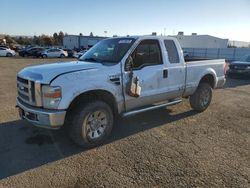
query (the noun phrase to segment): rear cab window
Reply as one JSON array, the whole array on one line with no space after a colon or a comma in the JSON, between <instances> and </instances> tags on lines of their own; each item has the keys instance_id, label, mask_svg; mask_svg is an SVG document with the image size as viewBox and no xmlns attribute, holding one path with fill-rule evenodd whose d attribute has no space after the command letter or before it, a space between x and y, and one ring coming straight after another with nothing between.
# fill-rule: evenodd
<instances>
[{"instance_id":1,"label":"rear cab window","mask_svg":"<svg viewBox=\"0 0 250 188\"><path fill-rule=\"evenodd\" d=\"M168 58L170 63L172 64L176 63L180 63L180 61L178 51L174 41L169 39L165 40L164 39L164 44L168 54Z\"/></svg>"}]
</instances>

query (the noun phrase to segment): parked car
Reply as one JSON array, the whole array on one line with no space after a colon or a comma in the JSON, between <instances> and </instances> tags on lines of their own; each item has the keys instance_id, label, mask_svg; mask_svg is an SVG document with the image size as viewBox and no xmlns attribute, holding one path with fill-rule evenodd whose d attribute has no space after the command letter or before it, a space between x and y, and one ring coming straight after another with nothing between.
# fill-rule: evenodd
<instances>
[{"instance_id":1,"label":"parked car","mask_svg":"<svg viewBox=\"0 0 250 188\"><path fill-rule=\"evenodd\" d=\"M73 57L78 58L79 58L87 52L89 50L81 50L81 51L74 54Z\"/></svg>"},{"instance_id":2,"label":"parked car","mask_svg":"<svg viewBox=\"0 0 250 188\"><path fill-rule=\"evenodd\" d=\"M120 115L123 117L134 115L143 112L180 103L182 98L189 98L191 107L196 111L201 112L207 109L212 99L212 89L219 88L223 86L225 82L225 60L210 60L191 62L186 63L181 52L181 47L177 39L173 37L151 36L143 36L139 37L120 37L102 40L82 56L79 61L41 65L28 67L20 71L17 76L17 88L18 92L17 103L19 110L20 117L29 121L35 125L46 128L57 129L61 127L66 123L69 129L69 134L74 142L84 147L92 147L101 144L109 135L112 129L115 115ZM30 89L26 88L31 85Z\"/></svg>"},{"instance_id":3,"label":"parked car","mask_svg":"<svg viewBox=\"0 0 250 188\"><path fill-rule=\"evenodd\" d=\"M0 45L0 47L10 49L10 47L5 45Z\"/></svg>"},{"instance_id":4,"label":"parked car","mask_svg":"<svg viewBox=\"0 0 250 188\"><path fill-rule=\"evenodd\" d=\"M70 49L62 49L68 53L68 57L73 57L73 56L76 52L74 50Z\"/></svg>"},{"instance_id":5,"label":"parked car","mask_svg":"<svg viewBox=\"0 0 250 188\"><path fill-rule=\"evenodd\" d=\"M0 56L11 57L16 55L15 51L5 47L0 47Z\"/></svg>"},{"instance_id":6,"label":"parked car","mask_svg":"<svg viewBox=\"0 0 250 188\"><path fill-rule=\"evenodd\" d=\"M19 55L23 57L29 57L27 56L36 57L40 57L41 53L44 49L45 48L39 47L29 47L31 48L26 48L20 51L19 50Z\"/></svg>"},{"instance_id":7,"label":"parked car","mask_svg":"<svg viewBox=\"0 0 250 188\"><path fill-rule=\"evenodd\" d=\"M183 51L183 54L184 58L188 58L189 57L189 53L187 51Z\"/></svg>"},{"instance_id":8,"label":"parked car","mask_svg":"<svg viewBox=\"0 0 250 188\"><path fill-rule=\"evenodd\" d=\"M242 57L240 61L234 61L229 64L229 68L228 73L227 71L228 76L238 75L249 76L250 78L250 55L245 55L247 56Z\"/></svg>"},{"instance_id":9,"label":"parked car","mask_svg":"<svg viewBox=\"0 0 250 188\"><path fill-rule=\"evenodd\" d=\"M58 49L54 48L56 49L51 49L45 50L41 53L41 57L45 58L50 57L59 57L61 58L69 56L67 55L69 54L65 51L61 49Z\"/></svg>"}]
</instances>

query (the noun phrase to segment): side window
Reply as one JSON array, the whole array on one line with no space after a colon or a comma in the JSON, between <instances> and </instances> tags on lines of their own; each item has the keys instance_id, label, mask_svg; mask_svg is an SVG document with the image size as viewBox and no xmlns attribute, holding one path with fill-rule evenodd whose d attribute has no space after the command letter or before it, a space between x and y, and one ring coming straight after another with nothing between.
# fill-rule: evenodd
<instances>
[{"instance_id":1,"label":"side window","mask_svg":"<svg viewBox=\"0 0 250 188\"><path fill-rule=\"evenodd\" d=\"M158 40L145 40L140 43L132 54L133 62L133 69L139 69L145 66L162 64L162 59L160 46Z\"/></svg>"},{"instance_id":2,"label":"side window","mask_svg":"<svg viewBox=\"0 0 250 188\"><path fill-rule=\"evenodd\" d=\"M170 63L179 63L180 61L179 62L179 57L177 49L175 44L173 40L164 40L165 47L167 51L168 55L168 56Z\"/></svg>"}]
</instances>

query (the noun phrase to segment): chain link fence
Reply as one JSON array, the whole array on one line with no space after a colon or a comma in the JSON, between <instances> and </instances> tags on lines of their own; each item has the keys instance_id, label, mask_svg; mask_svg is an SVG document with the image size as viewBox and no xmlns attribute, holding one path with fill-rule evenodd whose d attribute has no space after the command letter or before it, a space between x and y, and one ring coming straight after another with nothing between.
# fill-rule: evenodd
<instances>
[{"instance_id":1,"label":"chain link fence","mask_svg":"<svg viewBox=\"0 0 250 188\"><path fill-rule=\"evenodd\" d=\"M250 48L184 48L183 51L187 52L189 57L195 58L199 58L218 59L225 59L229 61L232 61L239 60L243 57L247 55L250 55Z\"/></svg>"}]
</instances>

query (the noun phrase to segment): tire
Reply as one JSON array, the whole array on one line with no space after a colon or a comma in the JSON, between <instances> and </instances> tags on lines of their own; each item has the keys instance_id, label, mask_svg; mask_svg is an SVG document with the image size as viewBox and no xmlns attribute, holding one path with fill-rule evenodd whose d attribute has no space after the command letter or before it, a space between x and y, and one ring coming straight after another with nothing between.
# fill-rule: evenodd
<instances>
[{"instance_id":1,"label":"tire","mask_svg":"<svg viewBox=\"0 0 250 188\"><path fill-rule=\"evenodd\" d=\"M10 53L7 53L6 56L7 57L11 57L14 56Z\"/></svg>"},{"instance_id":2,"label":"tire","mask_svg":"<svg viewBox=\"0 0 250 188\"><path fill-rule=\"evenodd\" d=\"M60 58L64 58L65 56L66 55L62 54L61 53Z\"/></svg>"},{"instance_id":3,"label":"tire","mask_svg":"<svg viewBox=\"0 0 250 188\"><path fill-rule=\"evenodd\" d=\"M48 55L44 54L43 53L42 58L47 58L47 56Z\"/></svg>"},{"instance_id":4,"label":"tire","mask_svg":"<svg viewBox=\"0 0 250 188\"><path fill-rule=\"evenodd\" d=\"M89 148L97 146L103 143L105 140L110 134L112 130L113 126L114 117L111 109L109 105L104 102L100 101L93 101L95 102L90 102L79 107L75 109L73 113L70 113L73 115L68 126L71 139L77 144L85 148Z\"/></svg>"},{"instance_id":5,"label":"tire","mask_svg":"<svg viewBox=\"0 0 250 188\"><path fill-rule=\"evenodd\" d=\"M207 109L211 102L212 98L212 90L211 86L207 83L200 83L197 89L193 95L191 95L189 99L191 107L196 111L201 112L205 111Z\"/></svg>"}]
</instances>

